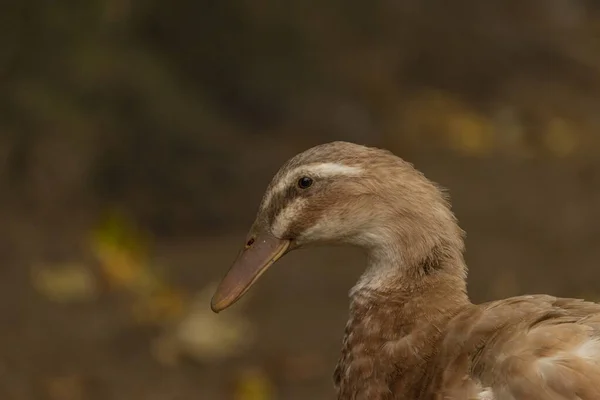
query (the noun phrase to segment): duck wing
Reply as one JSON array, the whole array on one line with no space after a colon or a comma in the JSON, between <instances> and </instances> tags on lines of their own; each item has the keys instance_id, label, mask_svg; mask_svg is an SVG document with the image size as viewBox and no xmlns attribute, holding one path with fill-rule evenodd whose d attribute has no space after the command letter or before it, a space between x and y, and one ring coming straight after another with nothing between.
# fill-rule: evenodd
<instances>
[{"instance_id":1,"label":"duck wing","mask_svg":"<svg viewBox=\"0 0 600 400\"><path fill-rule=\"evenodd\" d=\"M451 320L439 344L438 359L431 363L433 370L430 388L434 394L433 398L448 400L452 399L509 400L521 399L534 400L591 400L600 399L600 305L582 300L558 298L544 295L516 297L469 307Z\"/></svg>"}]
</instances>

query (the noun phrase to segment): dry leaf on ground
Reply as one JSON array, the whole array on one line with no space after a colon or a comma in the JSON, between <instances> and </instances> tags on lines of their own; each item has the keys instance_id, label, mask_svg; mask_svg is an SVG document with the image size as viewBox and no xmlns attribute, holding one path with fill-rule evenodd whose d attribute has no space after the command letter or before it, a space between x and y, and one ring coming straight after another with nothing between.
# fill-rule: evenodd
<instances>
[{"instance_id":1,"label":"dry leaf on ground","mask_svg":"<svg viewBox=\"0 0 600 400\"><path fill-rule=\"evenodd\" d=\"M154 342L153 350L156 357L162 362L169 365L176 364L179 356L184 355L202 362L208 362L231 357L241 352L255 341L255 328L251 322L240 314L240 303L226 312L216 315L210 308L210 299L217 285L213 283L207 286L191 301L183 318L170 328ZM240 301L241 305L247 301L248 297Z\"/></svg>"},{"instance_id":2,"label":"dry leaf on ground","mask_svg":"<svg viewBox=\"0 0 600 400\"><path fill-rule=\"evenodd\" d=\"M52 301L61 302L88 301L96 297L98 293L98 289L96 279L89 268L82 264L72 263L74 264L56 265L44 265L34 266L31 271L32 284L37 291Z\"/></svg>"}]
</instances>

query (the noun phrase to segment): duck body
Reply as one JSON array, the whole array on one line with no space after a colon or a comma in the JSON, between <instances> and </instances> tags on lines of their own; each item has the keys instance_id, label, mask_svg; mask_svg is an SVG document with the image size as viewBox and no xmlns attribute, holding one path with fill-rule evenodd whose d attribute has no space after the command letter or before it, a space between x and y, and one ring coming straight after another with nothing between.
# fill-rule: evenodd
<instances>
[{"instance_id":1,"label":"duck body","mask_svg":"<svg viewBox=\"0 0 600 400\"><path fill-rule=\"evenodd\" d=\"M341 357L334 374L334 380L339 400L360 399L487 400L540 399L600 399L600 308L598 304L575 299L566 299L543 295L520 296L478 305L468 304L451 306L438 314L428 313L429 321L421 317L411 318L420 312L411 309L410 302L399 304L361 293L354 298L351 308L351 317L346 328Z\"/></svg>"},{"instance_id":2,"label":"duck body","mask_svg":"<svg viewBox=\"0 0 600 400\"><path fill-rule=\"evenodd\" d=\"M350 313L343 338L342 353L333 375L338 400L385 400L408 399L437 400L600 400L600 304L574 299L565 299L544 295L520 296L478 305L472 304L467 295L463 232L458 225L444 192L406 162L387 151L344 142L334 142L314 147L290 159L274 177L265 194L243 249L217 289L210 306L217 313L237 301L273 263L291 250L316 244L337 243L361 247L367 255L367 268L350 293Z\"/></svg>"}]
</instances>

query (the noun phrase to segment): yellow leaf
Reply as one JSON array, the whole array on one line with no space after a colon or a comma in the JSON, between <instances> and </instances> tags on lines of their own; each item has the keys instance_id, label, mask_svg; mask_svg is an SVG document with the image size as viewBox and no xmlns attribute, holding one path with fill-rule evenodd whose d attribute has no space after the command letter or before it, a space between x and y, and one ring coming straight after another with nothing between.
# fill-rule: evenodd
<instances>
[{"instance_id":1,"label":"yellow leaf","mask_svg":"<svg viewBox=\"0 0 600 400\"><path fill-rule=\"evenodd\" d=\"M273 386L265 372L259 368L254 367L243 370L237 382L234 397L235 400L270 400L274 398L273 392L274 392Z\"/></svg>"},{"instance_id":2,"label":"yellow leaf","mask_svg":"<svg viewBox=\"0 0 600 400\"><path fill-rule=\"evenodd\" d=\"M145 249L143 245L143 235L141 231L137 229L134 223L121 212L111 212L105 220L92 233L92 242L99 243L109 244L116 248L125 249L132 253L139 254L143 254Z\"/></svg>"},{"instance_id":3,"label":"yellow leaf","mask_svg":"<svg viewBox=\"0 0 600 400\"><path fill-rule=\"evenodd\" d=\"M493 129L490 123L485 119L475 114L462 112L450 116L448 123L448 128L450 143L452 147L461 152L473 155L483 155L489 153L493 146Z\"/></svg>"},{"instance_id":4,"label":"yellow leaf","mask_svg":"<svg viewBox=\"0 0 600 400\"><path fill-rule=\"evenodd\" d=\"M101 269L110 285L114 287L133 285L139 278L142 273L144 266L134 255L127 251L116 247L110 244L101 242L93 244L93 249L100 264Z\"/></svg>"},{"instance_id":5,"label":"yellow leaf","mask_svg":"<svg viewBox=\"0 0 600 400\"><path fill-rule=\"evenodd\" d=\"M93 232L90 245L98 260L101 268L108 282L113 288L120 287L130 288L139 284L147 273L148 263L146 251L141 232L121 213L114 212Z\"/></svg>"}]
</instances>

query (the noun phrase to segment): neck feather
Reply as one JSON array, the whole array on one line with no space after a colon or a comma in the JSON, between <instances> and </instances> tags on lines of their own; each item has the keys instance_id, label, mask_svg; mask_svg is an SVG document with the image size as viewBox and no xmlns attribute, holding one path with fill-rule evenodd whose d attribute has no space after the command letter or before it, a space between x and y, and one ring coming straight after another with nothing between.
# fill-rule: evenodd
<instances>
[{"instance_id":1,"label":"neck feather","mask_svg":"<svg viewBox=\"0 0 600 400\"><path fill-rule=\"evenodd\" d=\"M448 209L446 215L435 223L429 224L425 221L415 221L411 224L412 232L397 226L390 226L377 230L363 239L361 244L368 252L368 267L351 291L351 297L360 294L364 297L370 293L376 297L387 297L389 301L405 301L418 297L435 298L434 294L440 292L447 298L455 298L459 302L467 302L466 285L467 268L463 256L464 246L463 233L457 224L453 215Z\"/></svg>"},{"instance_id":2,"label":"neck feather","mask_svg":"<svg viewBox=\"0 0 600 400\"><path fill-rule=\"evenodd\" d=\"M462 254L449 254L441 248L435 247L418 261L412 264L404 264L403 260L388 254L371 253L368 258L369 262L367 269L350 293L352 306L380 307L386 303L394 308L402 320L402 325L408 329L424 322L433 322L452 314L457 310L470 303L466 291L466 282L465 277L466 269Z\"/></svg>"},{"instance_id":3,"label":"neck feather","mask_svg":"<svg viewBox=\"0 0 600 400\"><path fill-rule=\"evenodd\" d=\"M383 235L389 239L368 248L369 266L351 293L350 315L344 337L342 354L334 375L339 398L375 398L388 399L392 383L396 392L406 398L420 398L419 389L426 378L427 360L434 356L436 345L445 324L462 309L470 304L467 296L465 279L466 269L462 254L462 236L456 235L453 242L444 236L430 236L427 245L415 246L408 251L404 240L399 236ZM457 234L461 231L456 227Z\"/></svg>"}]
</instances>

